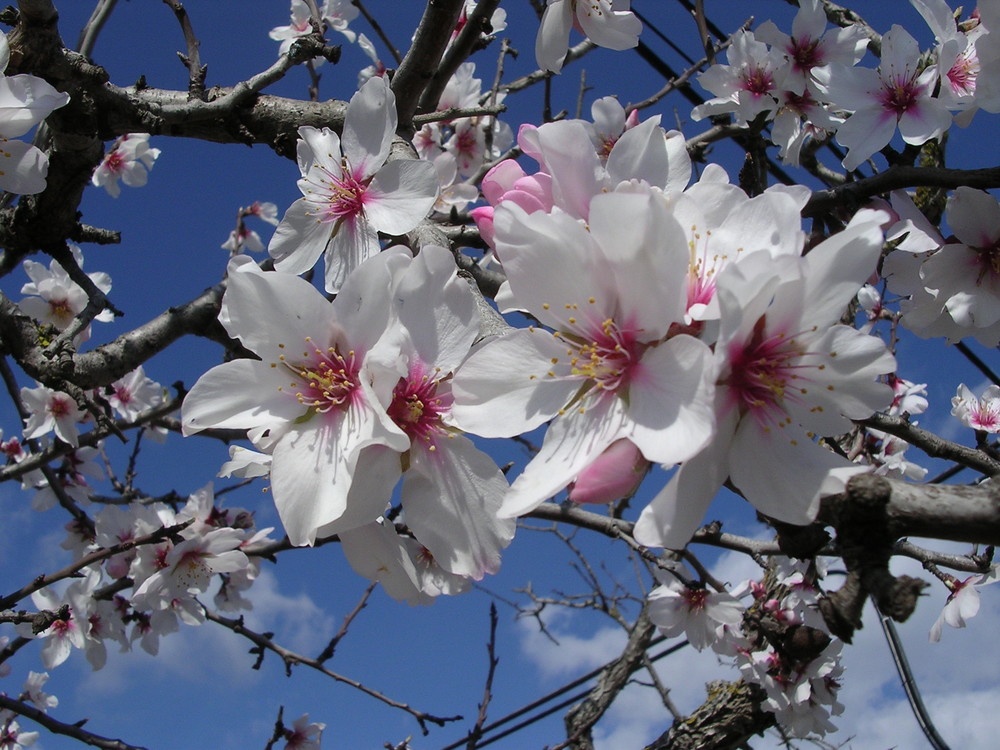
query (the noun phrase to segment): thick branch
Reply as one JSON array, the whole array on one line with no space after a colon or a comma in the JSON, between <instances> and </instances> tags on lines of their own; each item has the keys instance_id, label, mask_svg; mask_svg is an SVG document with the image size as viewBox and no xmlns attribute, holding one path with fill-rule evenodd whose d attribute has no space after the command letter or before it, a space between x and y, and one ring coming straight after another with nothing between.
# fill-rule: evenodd
<instances>
[{"instance_id":1,"label":"thick branch","mask_svg":"<svg viewBox=\"0 0 1000 750\"><path fill-rule=\"evenodd\" d=\"M852 208L861 205L871 197L897 189L921 186L953 189L961 186L988 189L1000 187L1000 167L967 170L938 167L920 167L899 165L873 176L828 189L814 192L803 211L804 216L813 216L828 213L837 208L845 206Z\"/></svg>"},{"instance_id":2,"label":"thick branch","mask_svg":"<svg viewBox=\"0 0 1000 750\"><path fill-rule=\"evenodd\" d=\"M708 699L693 713L682 721L675 722L671 728L648 746L645 750L734 750L742 746L748 738L775 725L774 714L760 710L760 706L766 696L761 688L741 681L730 683L717 681L707 684Z\"/></svg>"},{"instance_id":3,"label":"thick branch","mask_svg":"<svg viewBox=\"0 0 1000 750\"><path fill-rule=\"evenodd\" d=\"M596 684L585 700L571 709L566 715L565 725L569 739L566 746L577 750L592 750L591 730L626 686L634 673L645 666L647 650L656 632L648 613L648 601L646 601L630 632L626 645L618 659L606 665L599 676Z\"/></svg>"},{"instance_id":4,"label":"thick branch","mask_svg":"<svg viewBox=\"0 0 1000 750\"><path fill-rule=\"evenodd\" d=\"M186 304L171 308L147 323L90 352L55 358L40 344L36 324L0 293L0 330L5 348L14 357L29 376L53 388L62 389L62 383L70 381L83 390L105 386L124 376L184 335L193 334L228 339L221 330L213 333L225 285L223 281Z\"/></svg>"},{"instance_id":5,"label":"thick branch","mask_svg":"<svg viewBox=\"0 0 1000 750\"><path fill-rule=\"evenodd\" d=\"M415 33L413 43L400 65L392 81L392 89L395 94L399 125L405 134L425 90L433 79L452 32L455 27L465 0L429 0L423 16Z\"/></svg>"}]
</instances>

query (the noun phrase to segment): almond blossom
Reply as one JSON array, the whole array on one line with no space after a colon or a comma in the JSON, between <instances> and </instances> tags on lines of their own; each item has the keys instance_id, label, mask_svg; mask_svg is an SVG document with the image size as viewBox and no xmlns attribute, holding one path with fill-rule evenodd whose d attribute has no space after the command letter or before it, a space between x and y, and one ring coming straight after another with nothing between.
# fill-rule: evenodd
<instances>
[{"instance_id":1,"label":"almond blossom","mask_svg":"<svg viewBox=\"0 0 1000 750\"><path fill-rule=\"evenodd\" d=\"M413 605L428 605L438 596L444 594L454 595L468 590L472 585L468 578L449 573L438 565L432 555L414 539L397 533L392 523L383 517L375 521L340 533L341 547L352 569L358 574L372 581L377 581L392 598Z\"/></svg>"},{"instance_id":2,"label":"almond blossom","mask_svg":"<svg viewBox=\"0 0 1000 750\"><path fill-rule=\"evenodd\" d=\"M21 388L21 398L29 414L23 435L27 439L37 438L53 431L59 439L73 446L78 445L79 433L76 423L83 419L85 412L78 407L76 401L68 394L40 385L34 388Z\"/></svg>"},{"instance_id":3,"label":"almond blossom","mask_svg":"<svg viewBox=\"0 0 1000 750\"><path fill-rule=\"evenodd\" d=\"M540 327L516 330L490 341L472 353L456 373L452 388L455 399L452 414L458 426L485 437L504 437L524 433L553 418L540 451L513 484L500 511L502 517L522 516L561 490L615 441L625 437L636 445L647 460L672 464L696 453L712 437L710 352L705 344L686 334L670 335L672 325L684 319L687 247L683 232L657 193L638 192L598 194L588 206L589 226L562 212L528 214L517 205L505 204L496 210L497 252L503 262L514 298L552 332Z\"/></svg>"},{"instance_id":4,"label":"almond blossom","mask_svg":"<svg viewBox=\"0 0 1000 750\"><path fill-rule=\"evenodd\" d=\"M262 360L239 359L219 365L203 375L189 392L182 407L182 425L186 436L213 427L254 430L259 447L271 454L271 492L286 531L294 545L312 544L319 533L331 533L374 520L366 504L356 516L349 498L353 490L358 498L388 498L398 476L397 453L407 450L410 440L384 411L396 378L387 380L376 391L368 355L390 324L387 298L391 277L386 262L368 263L351 275L332 304L306 281L284 273L264 273L245 255L230 260L228 285L219 317L228 332ZM388 452L363 450L371 446L390 448Z\"/></svg>"},{"instance_id":5,"label":"almond blossom","mask_svg":"<svg viewBox=\"0 0 1000 750\"><path fill-rule=\"evenodd\" d=\"M968 125L977 106L977 93L980 65L977 49L980 38L988 35L987 28L976 20L962 27L957 23L955 11L943 0L909 0L934 33L937 42L936 57L941 77L939 96L948 109L964 111L956 120L960 125Z\"/></svg>"},{"instance_id":6,"label":"almond blossom","mask_svg":"<svg viewBox=\"0 0 1000 750\"><path fill-rule=\"evenodd\" d=\"M131 603L138 609L164 609L176 605L178 600L184 600L206 591L213 576L217 573L228 573L245 568L248 564L247 556L238 549L244 537L240 530L231 528L218 528L186 538L176 544L171 544L158 569L150 576L136 583Z\"/></svg>"},{"instance_id":7,"label":"almond blossom","mask_svg":"<svg viewBox=\"0 0 1000 750\"><path fill-rule=\"evenodd\" d=\"M877 69L850 68L842 64L832 63L813 72L827 98L838 108L852 113L837 130L837 141L849 150L842 164L847 170L854 170L889 142L898 128L905 143L917 145L941 136L950 126L952 117L943 102L932 95L940 73L936 65L921 67L920 50L916 40L902 27L894 25L883 37L881 61Z\"/></svg>"},{"instance_id":8,"label":"almond blossom","mask_svg":"<svg viewBox=\"0 0 1000 750\"><path fill-rule=\"evenodd\" d=\"M39 736L39 732L35 731L22 731L18 722L11 717L0 716L0 747L3 750L19 750L34 745Z\"/></svg>"},{"instance_id":9,"label":"almond blossom","mask_svg":"<svg viewBox=\"0 0 1000 750\"><path fill-rule=\"evenodd\" d=\"M13 139L24 135L48 116L53 110L65 106L70 100L69 95L57 90L44 80L32 75L21 74L13 76L0 75L0 141L4 145L0 152L0 190L23 195L37 194L45 190L48 167L48 157L34 145ZM6 70L10 60L10 48L6 35L0 32L0 73Z\"/></svg>"},{"instance_id":10,"label":"almond blossom","mask_svg":"<svg viewBox=\"0 0 1000 750\"><path fill-rule=\"evenodd\" d=\"M108 388L107 398L110 405L119 416L130 421L134 421L145 412L163 403L164 399L164 388L158 383L145 375L144 368L140 366L122 378L113 382Z\"/></svg>"},{"instance_id":11,"label":"almond blossom","mask_svg":"<svg viewBox=\"0 0 1000 750\"><path fill-rule=\"evenodd\" d=\"M994 197L984 191L960 186L947 201L946 218L955 236L922 262L920 276L926 288L934 290L943 315L947 315L960 331L973 335L987 346L994 346L1000 339L1000 218L1000 205Z\"/></svg>"},{"instance_id":12,"label":"almond blossom","mask_svg":"<svg viewBox=\"0 0 1000 750\"><path fill-rule=\"evenodd\" d=\"M539 68L557 73L561 70L569 42L570 31L574 26L598 46L614 50L623 50L635 47L642 29L642 24L629 8L630 0L548 0L536 40L535 53Z\"/></svg>"},{"instance_id":13,"label":"almond blossom","mask_svg":"<svg viewBox=\"0 0 1000 750\"><path fill-rule=\"evenodd\" d=\"M698 79L700 84L716 96L712 99L695 107L691 115L693 120L698 121L706 117L729 113L733 113L738 124L746 126L762 113L768 113L770 120L777 108L777 97L778 85L775 77L786 62L780 52L768 48L766 44L757 40L752 32L741 30L733 35L732 44L726 52L727 64L716 64L700 75Z\"/></svg>"},{"instance_id":14,"label":"almond blossom","mask_svg":"<svg viewBox=\"0 0 1000 750\"><path fill-rule=\"evenodd\" d=\"M401 377L394 385L387 414L409 439L409 448L401 457L403 473L401 501L407 526L436 564L450 573L478 579L499 569L500 552L514 536L514 521L497 519L497 512L509 485L494 461L452 426L451 376L480 332L475 301L466 282L457 277L453 255L442 247L425 246L414 259L405 248L397 248L392 298L393 314L400 325L392 327L373 357L383 358L386 371L395 367ZM388 497L374 498L372 502L384 505Z\"/></svg>"},{"instance_id":15,"label":"almond blossom","mask_svg":"<svg viewBox=\"0 0 1000 750\"><path fill-rule=\"evenodd\" d=\"M839 63L849 67L858 63L863 56L869 41L860 25L828 29L828 22L824 6L820 0L802 0L792 23L791 34L785 34L771 21L766 21L754 30L755 37L773 47L785 57L785 67L780 77L781 88L799 95L805 95L813 81L812 74L815 69L831 63Z\"/></svg>"},{"instance_id":16,"label":"almond blossom","mask_svg":"<svg viewBox=\"0 0 1000 750\"><path fill-rule=\"evenodd\" d=\"M109 195L116 198L120 195L119 180L130 187L143 187L147 182L149 172L160 154L160 150L149 146L150 135L145 133L129 133L119 137L105 155L101 163L96 169L92 177L93 185L105 188Z\"/></svg>"},{"instance_id":17,"label":"almond blossom","mask_svg":"<svg viewBox=\"0 0 1000 750\"><path fill-rule=\"evenodd\" d=\"M372 78L352 98L348 107L342 136L327 128L303 127L299 129L298 162L302 177L298 185L304 196L290 206L272 238L267 249L279 271L300 274L312 268L322 254L326 257L325 287L334 294L342 288L349 273L380 250L378 232L398 236L412 230L428 213L435 203L438 185L434 167L427 162L412 160L386 161L397 125L395 98L385 78Z\"/></svg>"},{"instance_id":18,"label":"almond blossom","mask_svg":"<svg viewBox=\"0 0 1000 750\"><path fill-rule=\"evenodd\" d=\"M663 131L659 116L654 116L626 130L616 139L607 153L599 152L592 140L594 125L581 120L556 121L537 127L525 125L519 130L517 142L522 151L539 163L541 171L529 176L518 167L500 164L484 178L483 193L494 207L509 197L529 212L556 207L576 218L587 219L592 197L617 189L624 183L653 188L664 193L675 193L685 189L691 177L691 163L680 131Z\"/></svg>"},{"instance_id":19,"label":"almond blossom","mask_svg":"<svg viewBox=\"0 0 1000 750\"><path fill-rule=\"evenodd\" d=\"M309 5L303 0L291 0L289 26L274 27L269 33L271 40L280 41L279 54L287 55L296 40L313 32ZM356 33L348 28L348 24L359 15L360 10L348 0L325 0L319 11L324 27L343 33L350 43L355 41ZM317 57L312 60L313 65L320 65L325 61L323 57Z\"/></svg>"},{"instance_id":20,"label":"almond blossom","mask_svg":"<svg viewBox=\"0 0 1000 750\"><path fill-rule=\"evenodd\" d=\"M309 722L309 714L304 714L294 721L291 728L285 728L282 737L286 741L285 750L319 750L321 738L326 725L320 722Z\"/></svg>"},{"instance_id":21,"label":"almond blossom","mask_svg":"<svg viewBox=\"0 0 1000 750\"><path fill-rule=\"evenodd\" d=\"M882 246L881 213L862 210L845 230L818 245L805 257L782 255L776 258L762 251L728 266L718 281L722 325L715 351L718 378L715 402L718 430L713 442L694 458L684 463L667 485L643 511L635 527L635 538L643 544L678 549L685 545L699 525L710 502L727 477L760 512L784 522L801 525L813 521L821 496L841 491L848 476L866 470L816 444L812 436L837 435L852 429L851 419L863 418L892 401L891 390L876 377L894 370L894 360L882 341L837 323L843 311L874 268Z\"/></svg>"},{"instance_id":22,"label":"almond blossom","mask_svg":"<svg viewBox=\"0 0 1000 750\"><path fill-rule=\"evenodd\" d=\"M42 323L50 325L60 331L66 330L86 307L89 301L86 291L74 281L60 263L54 260L47 267L35 261L25 260L23 266L31 281L22 286L21 293L29 295L17 304L23 312ZM107 294L113 285L110 276L104 272L94 272L86 275L102 293ZM78 246L70 243L69 248L78 267L83 268L83 254ZM114 318L113 311L105 309L98 313L93 319L101 322L111 322ZM89 339L91 331L88 324L75 338L77 345Z\"/></svg>"},{"instance_id":23,"label":"almond blossom","mask_svg":"<svg viewBox=\"0 0 1000 750\"><path fill-rule=\"evenodd\" d=\"M74 648L81 649L85 648L87 612L78 608L80 604L92 600L89 595L94 587L95 579L92 575L72 582L62 598L47 587L40 588L31 595L32 602L38 611L46 611L53 615L51 622L45 629L36 633L30 624L23 624L16 626L21 637L36 638L45 641L41 651L41 659L45 669L50 670L61 664L67 659ZM81 598L71 597L74 591L79 592L82 588L86 596Z\"/></svg>"},{"instance_id":24,"label":"almond blossom","mask_svg":"<svg viewBox=\"0 0 1000 750\"><path fill-rule=\"evenodd\" d=\"M959 419L963 424L975 430L990 433L1000 433L1000 387L994 384L987 387L982 396L977 398L964 383L958 386L956 396L952 398L952 407L951 414Z\"/></svg>"},{"instance_id":25,"label":"almond blossom","mask_svg":"<svg viewBox=\"0 0 1000 750\"><path fill-rule=\"evenodd\" d=\"M966 621L978 614L980 603L979 587L995 583L999 580L997 568L994 566L989 573L971 576L962 581L954 580L949 586L951 592L941 613L931 628L928 639L932 642L940 641L944 624L954 628L966 628Z\"/></svg>"},{"instance_id":26,"label":"almond blossom","mask_svg":"<svg viewBox=\"0 0 1000 750\"><path fill-rule=\"evenodd\" d=\"M736 626L742 622L744 608L735 597L726 592L711 591L703 586L684 583L676 579L672 579L652 590L648 595L650 619L665 636L674 637L683 633L693 647L700 651L718 641L717 630L721 625Z\"/></svg>"},{"instance_id":27,"label":"almond blossom","mask_svg":"<svg viewBox=\"0 0 1000 750\"><path fill-rule=\"evenodd\" d=\"M577 476L569 486L567 495L569 500L577 503L604 504L632 496L645 476L651 464L643 456L641 452L632 442L626 439L619 439L613 443L592 463L582 471Z\"/></svg>"}]
</instances>

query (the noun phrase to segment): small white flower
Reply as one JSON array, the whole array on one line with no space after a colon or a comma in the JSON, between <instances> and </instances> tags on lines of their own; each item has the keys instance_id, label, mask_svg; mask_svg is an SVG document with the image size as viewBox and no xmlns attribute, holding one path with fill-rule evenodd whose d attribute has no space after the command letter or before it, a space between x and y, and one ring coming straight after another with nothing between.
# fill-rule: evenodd
<instances>
[{"instance_id":1,"label":"small white flower","mask_svg":"<svg viewBox=\"0 0 1000 750\"><path fill-rule=\"evenodd\" d=\"M691 645L699 651L714 644L718 638L718 629L720 625L736 626L742 622L743 607L736 598L726 592L715 592L701 586L689 586L677 580L672 580L651 591L648 596L650 619L665 636L674 637L684 633Z\"/></svg>"},{"instance_id":2,"label":"small white flower","mask_svg":"<svg viewBox=\"0 0 1000 750\"><path fill-rule=\"evenodd\" d=\"M120 194L119 180L130 187L143 187L147 182L149 172L160 154L160 150L149 146L149 133L129 133L119 137L115 142L93 174L92 179L93 185L105 188L109 195L117 198Z\"/></svg>"},{"instance_id":3,"label":"small white flower","mask_svg":"<svg viewBox=\"0 0 1000 750\"><path fill-rule=\"evenodd\" d=\"M21 388L21 397L29 414L23 436L28 439L39 438L52 430L60 440L74 446L78 445L79 432L76 424L85 417L85 412L78 407L74 399L61 391L55 391L45 386L40 385L35 388Z\"/></svg>"},{"instance_id":4,"label":"small white flower","mask_svg":"<svg viewBox=\"0 0 1000 750\"><path fill-rule=\"evenodd\" d=\"M994 384L987 387L980 398L977 398L965 384L960 384L955 397L952 400L952 415L961 420L966 426L976 430L991 433L1000 433L1000 387Z\"/></svg>"}]
</instances>

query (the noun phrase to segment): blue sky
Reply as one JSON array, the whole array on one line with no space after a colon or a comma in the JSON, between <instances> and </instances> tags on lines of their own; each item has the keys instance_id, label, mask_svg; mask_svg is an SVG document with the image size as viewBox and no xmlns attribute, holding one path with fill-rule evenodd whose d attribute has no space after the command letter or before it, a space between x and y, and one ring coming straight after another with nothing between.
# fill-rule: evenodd
<instances>
[{"instance_id":1,"label":"blue sky","mask_svg":"<svg viewBox=\"0 0 1000 750\"><path fill-rule=\"evenodd\" d=\"M377 591L328 666L429 713L467 717L423 740L412 718L299 666L290 680L270 655L259 672L251 670L250 644L208 624L166 637L156 660L139 651L111 657L105 670L93 673L79 653L53 672L48 687L61 700L55 715L68 722L90 717L89 730L156 749L264 747L280 704L288 721L306 712L327 724L324 748L378 747L414 735L414 748L439 748L461 738L476 716L485 676L490 593L524 602L513 590L529 583L538 593L586 591L566 547L549 533L521 530L504 556L503 570L470 594L413 609ZM111 339L169 306L193 297L222 277L228 254L219 247L233 227L237 210L255 200L276 202L282 212L298 195L296 166L261 146L220 145L153 137L152 144L163 151L144 189L124 188L117 201L96 188L87 191L81 206L85 222L122 231L122 245L84 248L87 271L106 270L114 281L111 297L126 313L125 319L95 327L91 346ZM986 746L1000 728L996 711L972 711L1000 697L991 669L1000 655L990 624L999 606L993 591L985 591L983 611L966 632L947 631L941 644L928 646L926 632L945 600L940 585L902 630L935 720L954 747ZM499 599L498 668L490 717L499 717L616 656L625 636L608 618L592 613L554 613L548 623L561 644L556 647ZM251 628L276 632L276 641L310 655L319 651L357 601L367 583L348 568L335 544L318 550L291 551L266 570L252 591ZM921 739L899 691L875 622L870 618L855 647L848 649L844 715L835 743L856 734L856 748L919 747ZM184 44L178 25L165 4L119 2L92 55L120 86L144 76L151 87L185 89L188 75L175 54ZM230 85L268 66L278 51L266 32L289 21L285 1L226 3L186 2L208 68L208 85ZM8 483L0 487L0 579L5 590L64 564L62 518L30 511L29 496ZM165 448L147 443L139 459L139 484L147 493L192 492L212 479L227 455L221 443L171 436ZM932 406L921 422L932 429L948 429L948 401L959 381L978 387L983 379L953 351L907 339L900 344L901 376L929 384ZM617 92L623 102L640 99L664 83L636 54L598 52L586 60L588 91L584 115L595 97ZM609 717L598 738L603 748L635 747L657 735L669 722L653 691L637 689ZM661 662L659 672L684 711L699 704L706 679L736 677L710 655L685 650ZM166 385L180 379L190 386L201 373L220 361L220 349L207 341L190 339L148 362L146 373ZM792 9L778 0L749 3L708 0L707 10L723 29L733 30L751 14L788 28ZM510 35L521 55L507 64L507 78L534 70L533 37L536 25L525 0L506 1ZM369 62L357 48L345 42L341 64L322 66L321 97L348 99L355 90L357 70ZM367 4L401 49L405 49L422 3L372 0ZM635 572L621 545L582 533L575 541L596 561L604 561L607 579L634 584ZM692 20L672 4L634 0L634 5L699 57ZM880 31L899 21L926 44L931 37L907 1L890 0L868 16ZM542 747L562 738L562 711L494 748ZM226 503L255 509L258 526L281 526L260 485L229 496ZM541 86L508 100L507 123L538 122ZM761 533L750 509L722 501L712 511L737 533ZM698 133L685 100L674 96L653 109L670 128L680 121L687 136ZM90 3L60 0L63 38L71 45L90 11ZM975 134L952 131L952 166L980 166ZM736 556L708 554L721 578L734 583L755 573L752 563ZM580 66L572 66L552 84L555 107L575 108ZM29 669L41 669L36 649L27 648L13 661L13 674L0 682L0 689L13 694ZM267 93L304 98L308 82L305 71L294 71ZM497 53L494 46L476 56L478 77L491 82ZM44 735L36 746L49 750L81 747L77 742ZM27 277L17 270L0 284L15 300ZM496 444L498 461L527 461L522 449ZM7 404L0 406L0 426L8 437L19 428ZM684 65L648 32L642 38L680 70ZM732 175L739 167L739 154L718 150ZM643 494L648 498L666 475L655 471ZM109 442L107 450L119 468L124 449ZM374 37L361 18L351 26ZM255 224L265 241L271 228ZM992 124L980 115L978 129Z\"/></svg>"}]
</instances>

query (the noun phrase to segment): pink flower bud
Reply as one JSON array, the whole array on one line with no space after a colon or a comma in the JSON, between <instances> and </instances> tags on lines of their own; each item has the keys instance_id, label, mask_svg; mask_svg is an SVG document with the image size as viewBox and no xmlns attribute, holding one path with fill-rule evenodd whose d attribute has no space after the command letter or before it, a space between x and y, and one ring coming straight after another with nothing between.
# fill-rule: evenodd
<instances>
[{"instance_id":1,"label":"pink flower bud","mask_svg":"<svg viewBox=\"0 0 1000 750\"><path fill-rule=\"evenodd\" d=\"M619 439L613 443L592 463L580 473L569 488L569 500L579 503L606 504L618 499L630 496L638 487L650 465L635 445L627 439Z\"/></svg>"},{"instance_id":2,"label":"pink flower bud","mask_svg":"<svg viewBox=\"0 0 1000 750\"><path fill-rule=\"evenodd\" d=\"M494 208L490 206L474 208L470 213L480 232L481 237L491 248L495 248L494 241L495 233L493 221L494 217Z\"/></svg>"}]
</instances>

